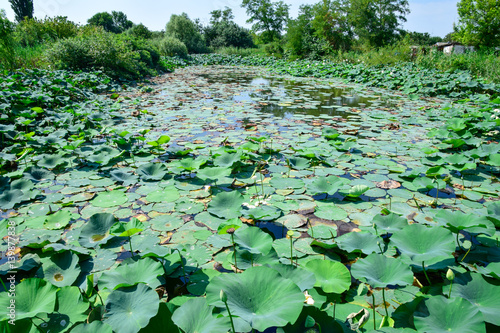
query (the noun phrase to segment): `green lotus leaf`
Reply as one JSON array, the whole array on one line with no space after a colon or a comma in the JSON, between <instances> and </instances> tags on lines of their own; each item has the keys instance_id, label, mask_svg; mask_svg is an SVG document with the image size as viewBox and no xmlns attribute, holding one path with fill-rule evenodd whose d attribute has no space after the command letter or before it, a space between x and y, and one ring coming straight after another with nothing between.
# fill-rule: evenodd
<instances>
[{"instance_id":1,"label":"green lotus leaf","mask_svg":"<svg viewBox=\"0 0 500 333\"><path fill-rule=\"evenodd\" d=\"M222 308L226 307L220 299L220 291L223 290L227 297L227 302L232 315L238 316L249 324L253 328L259 331L263 331L268 328L273 327L281 327L296 321L303 307L305 298L299 287L290 280L282 277L276 270L266 267L260 266L249 268L241 274L233 274L214 277L207 287L207 297L206 295L207 303Z\"/></svg>"},{"instance_id":2,"label":"green lotus leaf","mask_svg":"<svg viewBox=\"0 0 500 333\"><path fill-rule=\"evenodd\" d=\"M337 238L336 241L340 249L349 252L360 251L366 254L370 254L374 252L380 252L380 249L377 243L382 243L382 239L374 234L367 232L351 232L343 235Z\"/></svg>"},{"instance_id":3,"label":"green lotus leaf","mask_svg":"<svg viewBox=\"0 0 500 333\"><path fill-rule=\"evenodd\" d=\"M207 210L208 212L221 218L229 219L238 217L241 215L240 212L241 205L244 201L243 196L239 192L235 191L229 192L222 192L215 195L209 204Z\"/></svg>"},{"instance_id":4,"label":"green lotus leaf","mask_svg":"<svg viewBox=\"0 0 500 333\"><path fill-rule=\"evenodd\" d=\"M145 225L136 218L132 218L129 222L125 223L121 223L115 224L111 230L112 233L120 237L129 237L135 234L144 230L145 229Z\"/></svg>"},{"instance_id":5,"label":"green lotus leaf","mask_svg":"<svg viewBox=\"0 0 500 333\"><path fill-rule=\"evenodd\" d=\"M487 217L490 221L494 223L496 228L500 227L500 202L496 201L498 202L492 202L487 205L488 217Z\"/></svg>"},{"instance_id":6,"label":"green lotus leaf","mask_svg":"<svg viewBox=\"0 0 500 333\"><path fill-rule=\"evenodd\" d=\"M172 316L172 321L186 333L201 333L224 332L230 331L231 326L229 317L219 317L212 314L215 307L207 305L207 301L203 298L196 298L194 299L190 299L177 309L175 311Z\"/></svg>"},{"instance_id":7,"label":"green lotus leaf","mask_svg":"<svg viewBox=\"0 0 500 333\"><path fill-rule=\"evenodd\" d=\"M250 218L256 220L260 220L269 221L274 220L280 217L281 215L281 210L273 206L265 205L261 205L259 206L254 208L246 209L242 210L242 214L247 218Z\"/></svg>"},{"instance_id":8,"label":"green lotus leaf","mask_svg":"<svg viewBox=\"0 0 500 333\"><path fill-rule=\"evenodd\" d=\"M187 171L192 171L197 170L203 165L207 162L207 159L201 157L196 159L191 158L191 157L180 159L176 165L180 168L181 168Z\"/></svg>"},{"instance_id":9,"label":"green lotus leaf","mask_svg":"<svg viewBox=\"0 0 500 333\"><path fill-rule=\"evenodd\" d=\"M80 235L79 242L82 246L89 248L89 247L94 248L101 244L105 243L109 240L110 234L110 229L112 225L116 222L116 218L112 214L106 213L96 213L90 217L89 221L82 227Z\"/></svg>"},{"instance_id":10,"label":"green lotus leaf","mask_svg":"<svg viewBox=\"0 0 500 333\"><path fill-rule=\"evenodd\" d=\"M86 323L80 324L74 327L71 331L73 333L113 333L113 331L112 327L105 323L101 321L94 321L90 324Z\"/></svg>"},{"instance_id":11,"label":"green lotus leaf","mask_svg":"<svg viewBox=\"0 0 500 333\"><path fill-rule=\"evenodd\" d=\"M484 320L482 315L477 308L464 299L455 297L448 299L442 296L433 296L426 300L424 311L418 311L414 313L414 323L418 332L438 333L447 332L476 333L485 333L486 331Z\"/></svg>"},{"instance_id":12,"label":"green lotus leaf","mask_svg":"<svg viewBox=\"0 0 500 333\"><path fill-rule=\"evenodd\" d=\"M420 267L424 261L428 266L453 257L452 254L455 250L455 241L452 233L448 230L441 227L429 227L419 224L410 224L402 230L394 234L391 238L391 244L395 245L401 252L403 259L407 259L412 263Z\"/></svg>"},{"instance_id":13,"label":"green lotus leaf","mask_svg":"<svg viewBox=\"0 0 500 333\"><path fill-rule=\"evenodd\" d=\"M365 185L356 185L351 188L350 188L348 192L346 193L348 197L352 197L356 198L362 195L369 190L371 188Z\"/></svg>"},{"instance_id":14,"label":"green lotus leaf","mask_svg":"<svg viewBox=\"0 0 500 333\"><path fill-rule=\"evenodd\" d=\"M179 191L173 186L167 186L167 187L150 192L146 197L146 200L150 202L175 202L180 196Z\"/></svg>"},{"instance_id":15,"label":"green lotus leaf","mask_svg":"<svg viewBox=\"0 0 500 333\"><path fill-rule=\"evenodd\" d=\"M250 227L248 228L241 228L237 230L234 234L234 241L238 244L240 248L254 254L259 254L267 255L272 248L273 242L272 237L268 234L264 232L260 229L256 227Z\"/></svg>"},{"instance_id":16,"label":"green lotus leaf","mask_svg":"<svg viewBox=\"0 0 500 333\"><path fill-rule=\"evenodd\" d=\"M134 286L119 288L111 292L106 301L106 311L103 322L109 324L115 332L126 333L137 333L142 328L147 326L151 318L157 314L159 306L158 294L154 290L143 284L139 284Z\"/></svg>"},{"instance_id":17,"label":"green lotus leaf","mask_svg":"<svg viewBox=\"0 0 500 333\"><path fill-rule=\"evenodd\" d=\"M456 132L460 131L466 128L467 126L467 120L462 118L454 118L447 120L446 124L448 129Z\"/></svg>"},{"instance_id":18,"label":"green lotus leaf","mask_svg":"<svg viewBox=\"0 0 500 333\"><path fill-rule=\"evenodd\" d=\"M44 278L57 287L63 287L72 285L76 280L80 274L81 270L79 264L79 260L78 256L70 251L66 251L59 253L57 253L51 256L49 261L44 261L37 273L38 277Z\"/></svg>"},{"instance_id":19,"label":"green lotus leaf","mask_svg":"<svg viewBox=\"0 0 500 333\"><path fill-rule=\"evenodd\" d=\"M52 230L57 229L62 229L66 227L73 218L73 214L70 211L66 210L59 210L53 214L49 215L46 216L44 226L48 229Z\"/></svg>"},{"instance_id":20,"label":"green lotus leaf","mask_svg":"<svg viewBox=\"0 0 500 333\"><path fill-rule=\"evenodd\" d=\"M163 283L163 279L159 278L158 277L164 274L163 268L161 263L151 258L147 257L130 264L124 265L123 264L112 270L105 271L99 280L99 288L106 288L112 290L122 287L126 287L135 285L139 283L144 283L154 289Z\"/></svg>"},{"instance_id":21,"label":"green lotus leaf","mask_svg":"<svg viewBox=\"0 0 500 333\"><path fill-rule=\"evenodd\" d=\"M169 142L170 141L170 137L166 135L161 135L157 140L148 142L149 145L156 147L158 147Z\"/></svg>"},{"instance_id":22,"label":"green lotus leaf","mask_svg":"<svg viewBox=\"0 0 500 333\"><path fill-rule=\"evenodd\" d=\"M33 167L28 169L23 173L23 174L25 178L30 180L36 183L46 180L49 180L54 179L55 175L49 171L45 169L37 168Z\"/></svg>"},{"instance_id":23,"label":"green lotus leaf","mask_svg":"<svg viewBox=\"0 0 500 333\"><path fill-rule=\"evenodd\" d=\"M433 217L439 224L448 229L454 233L458 233L462 230L466 230L471 233L476 234L480 234L493 235L495 232L495 225L484 216L479 216L476 214L465 214L459 211L441 210Z\"/></svg>"},{"instance_id":24,"label":"green lotus leaf","mask_svg":"<svg viewBox=\"0 0 500 333\"><path fill-rule=\"evenodd\" d=\"M292 325L290 324L282 328L278 328L275 333L310 333L317 332L315 328L321 327L322 332L326 331L330 333L343 333L345 332L341 324L332 317L328 315L326 311L322 311L315 306L305 306L296 322Z\"/></svg>"},{"instance_id":25,"label":"green lotus leaf","mask_svg":"<svg viewBox=\"0 0 500 333\"><path fill-rule=\"evenodd\" d=\"M136 173L142 178L146 180L161 180L167 173L167 169L165 165L161 163L148 163L143 165L142 165L137 168Z\"/></svg>"},{"instance_id":26,"label":"green lotus leaf","mask_svg":"<svg viewBox=\"0 0 500 333\"><path fill-rule=\"evenodd\" d=\"M340 134L336 129L332 128L323 128L322 131L322 135L328 140L333 140L337 138Z\"/></svg>"},{"instance_id":27,"label":"green lotus leaf","mask_svg":"<svg viewBox=\"0 0 500 333\"><path fill-rule=\"evenodd\" d=\"M496 285L488 283L481 274L471 273L467 273L456 277L453 282L451 296L467 300L483 314L484 320L497 326L500 326L500 319L498 315L500 311L500 305L499 301L500 297L500 288Z\"/></svg>"},{"instance_id":28,"label":"green lotus leaf","mask_svg":"<svg viewBox=\"0 0 500 333\"><path fill-rule=\"evenodd\" d=\"M351 266L351 274L356 278L367 283L374 288L384 288L390 285L395 286L405 286L413 283L413 274L409 266L405 264L398 259L386 257L385 255L373 253L363 259L359 259Z\"/></svg>"},{"instance_id":29,"label":"green lotus leaf","mask_svg":"<svg viewBox=\"0 0 500 333\"><path fill-rule=\"evenodd\" d=\"M79 288L74 286L65 286L67 287L60 288L57 292L57 307L56 312L68 316L72 324L79 322L86 320L88 316L87 312L89 308L89 304L87 300L83 297Z\"/></svg>"},{"instance_id":30,"label":"green lotus leaf","mask_svg":"<svg viewBox=\"0 0 500 333\"><path fill-rule=\"evenodd\" d=\"M15 293L16 295L15 304L15 309L16 321L26 318L32 318L43 313L53 313L56 303L56 294L57 288L45 280L36 278L29 278L16 285ZM0 294L0 304L3 309L7 309L10 305L11 298L8 293L4 292ZM0 314L0 321L7 320L7 311L2 311Z\"/></svg>"},{"instance_id":31,"label":"green lotus leaf","mask_svg":"<svg viewBox=\"0 0 500 333\"><path fill-rule=\"evenodd\" d=\"M329 195L334 195L338 190L341 187L346 183L342 178L336 176L332 176L324 177L322 176L317 178L307 186L307 190L313 195L321 194L325 193Z\"/></svg>"},{"instance_id":32,"label":"green lotus leaf","mask_svg":"<svg viewBox=\"0 0 500 333\"><path fill-rule=\"evenodd\" d=\"M215 166L226 168L232 168L232 167L235 163L240 161L243 153L239 152L233 153L223 152L223 153L216 157L213 162Z\"/></svg>"},{"instance_id":33,"label":"green lotus leaf","mask_svg":"<svg viewBox=\"0 0 500 333\"><path fill-rule=\"evenodd\" d=\"M318 206L315 211L314 213L317 217L328 220L343 220L347 218L348 217L348 213L346 211L339 207L332 204L333 205L326 205Z\"/></svg>"},{"instance_id":34,"label":"green lotus leaf","mask_svg":"<svg viewBox=\"0 0 500 333\"><path fill-rule=\"evenodd\" d=\"M52 169L64 163L66 161L59 155L43 155L43 156L37 163L38 167L43 167L48 169Z\"/></svg>"},{"instance_id":35,"label":"green lotus leaf","mask_svg":"<svg viewBox=\"0 0 500 333\"><path fill-rule=\"evenodd\" d=\"M273 177L270 182L271 186L272 186L277 189L300 189L304 187L304 183L301 179L295 178L274 177Z\"/></svg>"},{"instance_id":36,"label":"green lotus leaf","mask_svg":"<svg viewBox=\"0 0 500 333\"><path fill-rule=\"evenodd\" d=\"M30 180L26 179L18 179L13 181L12 182L10 185L10 190L19 190L26 194L27 193L33 189L34 185Z\"/></svg>"},{"instance_id":37,"label":"green lotus leaf","mask_svg":"<svg viewBox=\"0 0 500 333\"><path fill-rule=\"evenodd\" d=\"M492 166L499 167L500 165L500 153L495 153L497 154L490 154L489 156L489 160L486 162L490 165L494 165Z\"/></svg>"},{"instance_id":38,"label":"green lotus leaf","mask_svg":"<svg viewBox=\"0 0 500 333\"><path fill-rule=\"evenodd\" d=\"M7 190L0 194L0 209L5 210L11 209L17 204L21 203L23 200L24 194L22 191L18 190Z\"/></svg>"},{"instance_id":39,"label":"green lotus leaf","mask_svg":"<svg viewBox=\"0 0 500 333\"><path fill-rule=\"evenodd\" d=\"M340 294L349 289L351 282L351 276L348 269L342 263L326 260L318 259L314 259L307 262L305 268L314 273L316 280L315 286L321 288L324 292Z\"/></svg>"},{"instance_id":40,"label":"green lotus leaf","mask_svg":"<svg viewBox=\"0 0 500 333\"><path fill-rule=\"evenodd\" d=\"M197 177L203 180L210 180L215 181L222 178L227 177L231 174L231 169L227 167L212 167L208 168L200 169L197 173Z\"/></svg>"},{"instance_id":41,"label":"green lotus leaf","mask_svg":"<svg viewBox=\"0 0 500 333\"><path fill-rule=\"evenodd\" d=\"M91 202L92 205L96 207L105 208L119 206L127 202L128 200L127 196L123 192L116 190L101 192Z\"/></svg>"},{"instance_id":42,"label":"green lotus leaf","mask_svg":"<svg viewBox=\"0 0 500 333\"><path fill-rule=\"evenodd\" d=\"M390 215L377 215L373 218L372 222L377 229L378 230L382 230L388 233L393 233L403 229L408 226L408 222L405 218L393 213L388 214Z\"/></svg>"},{"instance_id":43,"label":"green lotus leaf","mask_svg":"<svg viewBox=\"0 0 500 333\"><path fill-rule=\"evenodd\" d=\"M303 291L313 288L315 284L316 280L314 273L307 270L289 265L277 264L272 264L267 266L279 272L282 277L291 280Z\"/></svg>"},{"instance_id":44,"label":"green lotus leaf","mask_svg":"<svg viewBox=\"0 0 500 333\"><path fill-rule=\"evenodd\" d=\"M131 173L121 169L115 169L110 172L110 174L111 178L116 181L121 183L126 186L131 185L136 183L138 179L138 177Z\"/></svg>"},{"instance_id":45,"label":"green lotus leaf","mask_svg":"<svg viewBox=\"0 0 500 333\"><path fill-rule=\"evenodd\" d=\"M105 165L109 163L113 158L117 157L120 153L120 151L114 148L105 146L104 147L100 147L93 151L91 155L86 158L91 162L100 164Z\"/></svg>"},{"instance_id":46,"label":"green lotus leaf","mask_svg":"<svg viewBox=\"0 0 500 333\"><path fill-rule=\"evenodd\" d=\"M301 170L306 169L310 166L309 161L309 160L304 158L298 157L292 157L287 159L291 167L296 170Z\"/></svg>"}]
</instances>

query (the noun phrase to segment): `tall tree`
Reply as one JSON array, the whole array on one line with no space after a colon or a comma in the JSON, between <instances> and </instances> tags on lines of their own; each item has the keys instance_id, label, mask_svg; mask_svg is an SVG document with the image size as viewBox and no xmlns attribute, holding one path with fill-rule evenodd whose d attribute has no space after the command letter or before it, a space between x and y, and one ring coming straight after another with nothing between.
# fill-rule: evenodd
<instances>
[{"instance_id":1,"label":"tall tree","mask_svg":"<svg viewBox=\"0 0 500 333\"><path fill-rule=\"evenodd\" d=\"M225 10L215 10L210 13L211 15L210 23L207 27L203 28L204 37L207 44L208 45L215 48L232 46L236 47L245 48L252 47L253 45L252 37L248 29L239 26L233 21L234 17L231 8L225 6Z\"/></svg>"},{"instance_id":2,"label":"tall tree","mask_svg":"<svg viewBox=\"0 0 500 333\"><path fill-rule=\"evenodd\" d=\"M274 2L274 3L269 0L243 0L241 7L246 8L246 12L250 17L247 21L247 23L253 23L252 30L256 33L260 33L261 40L265 43L270 42L281 37L281 33L287 23L289 16L289 6L282 1Z\"/></svg>"},{"instance_id":3,"label":"tall tree","mask_svg":"<svg viewBox=\"0 0 500 333\"><path fill-rule=\"evenodd\" d=\"M28 18L33 18L34 10L33 0L9 0L9 1L14 12L15 13L16 21L20 22L24 20L26 16Z\"/></svg>"},{"instance_id":4,"label":"tall tree","mask_svg":"<svg viewBox=\"0 0 500 333\"><path fill-rule=\"evenodd\" d=\"M454 37L462 43L477 46L500 46L500 0L460 0L457 5L459 17L459 22L454 28L455 32Z\"/></svg>"},{"instance_id":5,"label":"tall tree","mask_svg":"<svg viewBox=\"0 0 500 333\"><path fill-rule=\"evenodd\" d=\"M348 18L354 28L354 32L358 37L360 41L374 47L380 47L391 43L398 39L403 30L400 27L403 22L406 22L406 16L409 12L409 5L407 0L350 0L350 5L348 11Z\"/></svg>"},{"instance_id":6,"label":"tall tree","mask_svg":"<svg viewBox=\"0 0 500 333\"><path fill-rule=\"evenodd\" d=\"M166 25L166 35L177 38L184 43L190 53L202 53L206 52L206 46L202 36L199 31L197 25L190 19L186 13L182 13L181 15L172 14L169 21Z\"/></svg>"},{"instance_id":7,"label":"tall tree","mask_svg":"<svg viewBox=\"0 0 500 333\"><path fill-rule=\"evenodd\" d=\"M118 12L112 10L112 14L105 12L101 12L96 14L87 20L88 24L96 26L101 26L107 31L115 33L120 33L125 31L133 26L133 22L130 21L124 13L120 11Z\"/></svg>"},{"instance_id":8,"label":"tall tree","mask_svg":"<svg viewBox=\"0 0 500 333\"><path fill-rule=\"evenodd\" d=\"M345 0L324 0L314 6L315 17L312 22L316 36L320 37L327 41L331 48L336 50L341 49L345 50L350 48L353 37L353 31L347 15L348 9L348 2Z\"/></svg>"}]
</instances>

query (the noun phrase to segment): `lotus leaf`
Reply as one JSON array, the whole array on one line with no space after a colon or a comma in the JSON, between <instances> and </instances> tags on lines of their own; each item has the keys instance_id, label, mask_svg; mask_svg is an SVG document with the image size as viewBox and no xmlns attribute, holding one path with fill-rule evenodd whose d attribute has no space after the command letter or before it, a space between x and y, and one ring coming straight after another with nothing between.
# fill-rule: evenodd
<instances>
[{"instance_id":1,"label":"lotus leaf","mask_svg":"<svg viewBox=\"0 0 500 333\"><path fill-rule=\"evenodd\" d=\"M236 191L230 192L222 192L213 197L210 203L209 203L207 211L212 214L218 216L218 217L227 219L236 218L240 216L240 211L241 205L244 201L243 197L240 193Z\"/></svg>"},{"instance_id":2,"label":"lotus leaf","mask_svg":"<svg viewBox=\"0 0 500 333\"><path fill-rule=\"evenodd\" d=\"M106 243L109 239L111 226L116 222L116 218L112 214L106 213L96 213L90 217L89 221L83 226L80 235L79 242L82 246L86 247L90 247L94 248L101 244Z\"/></svg>"},{"instance_id":3,"label":"lotus leaf","mask_svg":"<svg viewBox=\"0 0 500 333\"><path fill-rule=\"evenodd\" d=\"M296 321L300 314L303 307L304 299L304 295L296 284L290 280L283 278L276 270L262 266L258 267L252 267L240 274L227 275L214 277L207 287L207 303L224 308L224 304L220 299L220 290L223 290L227 296L227 302L232 315L237 316L246 321L252 328L262 331L270 327L281 327Z\"/></svg>"},{"instance_id":4,"label":"lotus leaf","mask_svg":"<svg viewBox=\"0 0 500 333\"><path fill-rule=\"evenodd\" d=\"M79 260L78 256L69 251L66 251L52 255L49 261L43 262L41 267L38 271L37 275L47 280L57 287L64 287L72 285L76 280L80 274L81 270L78 264Z\"/></svg>"},{"instance_id":5,"label":"lotus leaf","mask_svg":"<svg viewBox=\"0 0 500 333\"><path fill-rule=\"evenodd\" d=\"M146 180L161 180L167 173L167 168L161 163L149 163L142 165L137 168L136 173L142 178Z\"/></svg>"},{"instance_id":6,"label":"lotus leaf","mask_svg":"<svg viewBox=\"0 0 500 333\"><path fill-rule=\"evenodd\" d=\"M135 285L139 283L143 283L154 289L162 284L162 279L158 277L164 274L163 268L161 263L151 258L147 257L126 265L121 265L113 270L104 272L99 281L99 288L106 288L112 290L122 287L126 287Z\"/></svg>"},{"instance_id":7,"label":"lotus leaf","mask_svg":"<svg viewBox=\"0 0 500 333\"><path fill-rule=\"evenodd\" d=\"M123 192L116 190L111 191L103 192L98 194L96 198L91 201L91 204L96 207L105 208L119 206L127 202L128 200L127 196Z\"/></svg>"},{"instance_id":8,"label":"lotus leaf","mask_svg":"<svg viewBox=\"0 0 500 333\"><path fill-rule=\"evenodd\" d=\"M455 241L451 232L441 227L429 227L419 224L411 224L395 234L391 237L391 242L401 251L403 259L407 258L412 263L419 266L424 262L428 265L431 265L447 259L452 258L452 254L455 250Z\"/></svg>"},{"instance_id":9,"label":"lotus leaf","mask_svg":"<svg viewBox=\"0 0 500 333\"><path fill-rule=\"evenodd\" d=\"M254 254L260 254L267 255L272 248L273 242L272 237L268 234L256 227L250 227L248 228L241 228L237 230L234 234L234 241L238 244L240 248Z\"/></svg>"},{"instance_id":10,"label":"lotus leaf","mask_svg":"<svg viewBox=\"0 0 500 333\"><path fill-rule=\"evenodd\" d=\"M363 259L359 259L352 265L351 272L354 277L367 283L374 288L384 288L390 285L395 286L405 286L413 283L413 274L409 266L397 259L386 257L385 255L373 253Z\"/></svg>"},{"instance_id":11,"label":"lotus leaf","mask_svg":"<svg viewBox=\"0 0 500 333\"><path fill-rule=\"evenodd\" d=\"M464 299L455 297L448 299L442 296L433 296L425 301L425 308L423 312L414 312L414 323L417 331L422 332L436 333L441 332L451 332L476 333L486 332L485 325L482 314L474 306Z\"/></svg>"},{"instance_id":12,"label":"lotus leaf","mask_svg":"<svg viewBox=\"0 0 500 333\"><path fill-rule=\"evenodd\" d=\"M196 298L194 299L190 299L177 309L172 316L172 321L186 333L200 333L223 332L227 332L231 327L229 317L220 317L212 315L214 308L213 306L208 306L204 298Z\"/></svg>"},{"instance_id":13,"label":"lotus leaf","mask_svg":"<svg viewBox=\"0 0 500 333\"><path fill-rule=\"evenodd\" d=\"M316 280L315 286L321 288L324 292L340 294L349 289L351 282L351 276L348 269L341 263L327 260L317 259L308 261L305 268L315 274Z\"/></svg>"},{"instance_id":14,"label":"lotus leaf","mask_svg":"<svg viewBox=\"0 0 500 333\"><path fill-rule=\"evenodd\" d=\"M143 284L139 284L134 286L118 288L109 295L106 302L106 311L103 322L109 324L115 332L132 333L137 333L142 328L147 326L151 318L157 314L159 306L158 294L154 290Z\"/></svg>"}]
</instances>

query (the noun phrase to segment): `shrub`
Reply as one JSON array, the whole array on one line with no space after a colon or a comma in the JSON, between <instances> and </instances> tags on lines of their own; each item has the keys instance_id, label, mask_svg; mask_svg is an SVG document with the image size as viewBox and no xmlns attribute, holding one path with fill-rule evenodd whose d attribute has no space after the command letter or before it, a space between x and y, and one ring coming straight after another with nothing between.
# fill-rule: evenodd
<instances>
[{"instance_id":1,"label":"shrub","mask_svg":"<svg viewBox=\"0 0 500 333\"><path fill-rule=\"evenodd\" d=\"M186 57L188 53L188 50L185 44L175 37L167 36L164 38L158 43L160 52L163 56L167 56L171 57L173 56Z\"/></svg>"},{"instance_id":2,"label":"shrub","mask_svg":"<svg viewBox=\"0 0 500 333\"><path fill-rule=\"evenodd\" d=\"M126 33L127 34L132 36L136 38L151 39L153 35L153 33L145 26L141 23L137 25L135 25L131 28L125 31Z\"/></svg>"},{"instance_id":3,"label":"shrub","mask_svg":"<svg viewBox=\"0 0 500 333\"><path fill-rule=\"evenodd\" d=\"M207 47L203 38L197 27L193 21L191 21L186 13L181 14L183 15L177 15L173 14L170 19L166 26L166 34L169 36L174 37L178 39L185 44L189 53L204 53L208 51Z\"/></svg>"},{"instance_id":4,"label":"shrub","mask_svg":"<svg viewBox=\"0 0 500 333\"><path fill-rule=\"evenodd\" d=\"M212 25L205 28L204 33L205 38L207 43L210 47L216 48L227 47L231 46L241 48L249 48L254 46L253 40L249 30L239 26L233 22L224 22L218 22Z\"/></svg>"},{"instance_id":5,"label":"shrub","mask_svg":"<svg viewBox=\"0 0 500 333\"><path fill-rule=\"evenodd\" d=\"M60 40L49 49L46 53L47 59L58 69L85 70L101 70L113 78L134 79L149 75L155 74L155 69L158 68L160 55L156 47L144 40L138 40L129 36L118 35L98 29L85 31L76 37Z\"/></svg>"},{"instance_id":6,"label":"shrub","mask_svg":"<svg viewBox=\"0 0 500 333\"><path fill-rule=\"evenodd\" d=\"M67 20L67 17L57 16L58 17L48 18L48 17L43 20L35 19L37 18L26 19L20 22L16 27L15 32L15 36L18 42L23 46L33 46L44 43L51 42L64 38L73 37L77 35L78 27L74 22Z\"/></svg>"},{"instance_id":7,"label":"shrub","mask_svg":"<svg viewBox=\"0 0 500 333\"><path fill-rule=\"evenodd\" d=\"M14 53L15 44L13 36L14 27L13 23L8 20L3 9L0 13L0 66L11 69L15 68L15 51Z\"/></svg>"}]
</instances>

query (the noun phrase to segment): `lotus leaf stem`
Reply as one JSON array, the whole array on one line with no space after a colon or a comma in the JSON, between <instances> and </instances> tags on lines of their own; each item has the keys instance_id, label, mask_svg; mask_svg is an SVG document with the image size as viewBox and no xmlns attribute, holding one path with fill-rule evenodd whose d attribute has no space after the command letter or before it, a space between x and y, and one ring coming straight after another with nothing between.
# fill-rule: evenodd
<instances>
[{"instance_id":1,"label":"lotus leaf stem","mask_svg":"<svg viewBox=\"0 0 500 333\"><path fill-rule=\"evenodd\" d=\"M176 250L179 253L181 265L182 266L183 274L185 279L185 283L187 284L187 280L188 281L186 273L184 264L182 255L179 249L175 248L174 251Z\"/></svg>"},{"instance_id":2,"label":"lotus leaf stem","mask_svg":"<svg viewBox=\"0 0 500 333\"><path fill-rule=\"evenodd\" d=\"M431 284L432 286L432 284L428 276L425 268L424 261L422 261L422 266L424 274L430 286Z\"/></svg>"},{"instance_id":3,"label":"lotus leaf stem","mask_svg":"<svg viewBox=\"0 0 500 333\"><path fill-rule=\"evenodd\" d=\"M386 316L386 318L389 318L388 310L387 309L387 305L385 297L385 288L382 289L382 294L384 305Z\"/></svg>"},{"instance_id":4,"label":"lotus leaf stem","mask_svg":"<svg viewBox=\"0 0 500 333\"><path fill-rule=\"evenodd\" d=\"M375 315L376 317L375 302L375 297L373 291L372 293L372 301L373 317L373 322L374 330L376 330L376 319Z\"/></svg>"},{"instance_id":5,"label":"lotus leaf stem","mask_svg":"<svg viewBox=\"0 0 500 333\"><path fill-rule=\"evenodd\" d=\"M472 245L468 250L464 256L461 260L462 263L463 261L469 253L471 251L472 247Z\"/></svg>"},{"instance_id":6,"label":"lotus leaf stem","mask_svg":"<svg viewBox=\"0 0 500 333\"><path fill-rule=\"evenodd\" d=\"M1 285L3 286L5 292L9 291L8 290L2 279L0 278Z\"/></svg>"}]
</instances>

